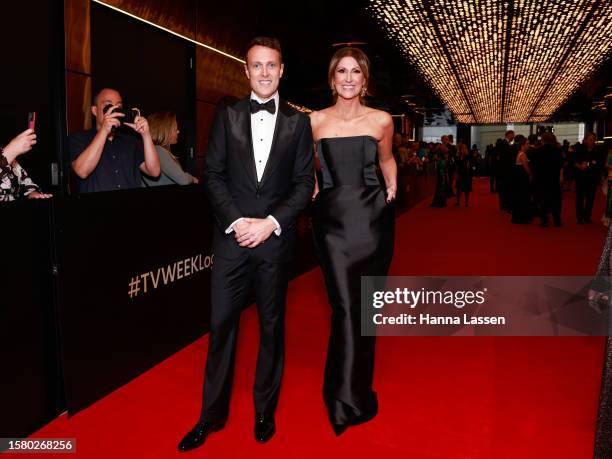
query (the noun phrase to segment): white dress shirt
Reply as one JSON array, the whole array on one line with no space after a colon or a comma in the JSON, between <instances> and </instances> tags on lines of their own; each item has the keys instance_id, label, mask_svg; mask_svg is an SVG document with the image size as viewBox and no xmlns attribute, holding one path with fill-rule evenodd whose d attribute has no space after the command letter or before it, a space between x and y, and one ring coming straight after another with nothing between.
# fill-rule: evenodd
<instances>
[{"instance_id":1,"label":"white dress shirt","mask_svg":"<svg viewBox=\"0 0 612 459\"><path fill-rule=\"evenodd\" d=\"M259 112L251 114L251 122L252 142L258 182L261 181L269 156L271 150L278 110L279 96L277 91L271 99L274 99L276 109L274 115L265 110L260 110ZM254 93L251 93L251 99L263 104L269 100L263 100Z\"/></svg>"},{"instance_id":2,"label":"white dress shirt","mask_svg":"<svg viewBox=\"0 0 612 459\"><path fill-rule=\"evenodd\" d=\"M251 114L251 127L252 141L257 177L257 181L260 182L262 178L269 156L271 150L278 111L279 103L279 95L277 91L272 98L264 100L259 97L253 92L251 94L251 99L255 100L260 103L264 103L274 98L276 111L272 114L265 110L260 110L259 112ZM279 237L281 233L281 228L277 220L271 215L267 216L273 221L276 227L274 233ZM226 234L233 232L233 226L243 218L241 217L232 223L226 230Z\"/></svg>"}]
</instances>

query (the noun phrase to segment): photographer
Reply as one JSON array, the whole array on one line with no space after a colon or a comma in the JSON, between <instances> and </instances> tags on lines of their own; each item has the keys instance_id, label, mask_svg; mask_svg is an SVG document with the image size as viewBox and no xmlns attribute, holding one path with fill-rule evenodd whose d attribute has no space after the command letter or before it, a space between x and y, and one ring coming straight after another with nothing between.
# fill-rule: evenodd
<instances>
[{"instance_id":1,"label":"photographer","mask_svg":"<svg viewBox=\"0 0 612 459\"><path fill-rule=\"evenodd\" d=\"M107 191L141 187L141 172L151 177L157 177L160 173L159 158L151 137L147 120L138 113L132 122L128 122L129 117L122 110L122 98L116 90L105 88L95 94L91 111L96 119L96 124L92 129L69 136L69 151L73 169L78 177L78 191L81 193ZM142 136L142 141L124 133L120 129L123 125L128 126Z\"/></svg>"},{"instance_id":2,"label":"photographer","mask_svg":"<svg viewBox=\"0 0 612 459\"><path fill-rule=\"evenodd\" d=\"M32 129L28 129L17 136L5 147L0 149L0 201L13 201L20 198L37 199L43 199L52 197L52 194L44 194L38 186L31 179L17 161L17 157L31 150L36 141L36 135Z\"/></svg>"}]
</instances>

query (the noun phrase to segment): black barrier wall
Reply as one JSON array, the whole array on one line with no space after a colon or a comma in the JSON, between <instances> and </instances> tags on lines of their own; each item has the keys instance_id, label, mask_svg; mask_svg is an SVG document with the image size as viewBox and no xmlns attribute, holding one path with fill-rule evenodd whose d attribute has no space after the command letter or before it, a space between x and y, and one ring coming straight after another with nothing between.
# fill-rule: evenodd
<instances>
[{"instance_id":1,"label":"black barrier wall","mask_svg":"<svg viewBox=\"0 0 612 459\"><path fill-rule=\"evenodd\" d=\"M51 201L27 201L0 204L0 238L2 242L0 270L1 295L0 306L0 361L2 365L0 372L0 437L24 437L57 416L64 408L55 313L51 230Z\"/></svg>"},{"instance_id":2,"label":"black barrier wall","mask_svg":"<svg viewBox=\"0 0 612 459\"><path fill-rule=\"evenodd\" d=\"M57 207L56 220L59 252L60 292L59 307L67 404L70 414L84 408L137 376L204 334L208 330L209 312L209 279L213 258L210 250L211 218L201 187L185 187L160 187L149 189L89 194L69 199Z\"/></svg>"}]
</instances>

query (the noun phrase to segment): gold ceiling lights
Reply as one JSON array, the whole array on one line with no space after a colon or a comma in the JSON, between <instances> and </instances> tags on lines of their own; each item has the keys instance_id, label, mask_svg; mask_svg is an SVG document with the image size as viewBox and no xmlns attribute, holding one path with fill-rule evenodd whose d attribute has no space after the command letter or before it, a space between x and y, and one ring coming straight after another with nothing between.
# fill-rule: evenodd
<instances>
[{"instance_id":1,"label":"gold ceiling lights","mask_svg":"<svg viewBox=\"0 0 612 459\"><path fill-rule=\"evenodd\" d=\"M424 0L370 0L369 9L391 39L398 44L402 52L415 66L449 108L458 122L471 124L537 122L547 120L609 56L612 50L612 0L450 0L446 1Z\"/></svg>"}]
</instances>

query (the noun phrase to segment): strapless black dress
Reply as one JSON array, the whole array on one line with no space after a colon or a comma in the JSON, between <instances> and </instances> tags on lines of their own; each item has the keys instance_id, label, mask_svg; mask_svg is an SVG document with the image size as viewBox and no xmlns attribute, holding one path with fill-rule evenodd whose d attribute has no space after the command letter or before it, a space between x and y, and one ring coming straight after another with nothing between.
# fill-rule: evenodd
<instances>
[{"instance_id":1,"label":"strapless black dress","mask_svg":"<svg viewBox=\"0 0 612 459\"><path fill-rule=\"evenodd\" d=\"M313 229L315 244L324 276L332 312L330 333L323 390L331 424L338 435L348 427L370 420L377 414L378 406L376 394L372 389L375 349L375 337L361 337L360 312L360 296L361 276L383 276L387 274L393 253L394 239L394 206L386 203L385 190L377 176L376 165L378 141L369 135L349 137L325 138L318 141L317 149L321 165L322 179L319 193L313 205Z\"/></svg>"}]
</instances>

